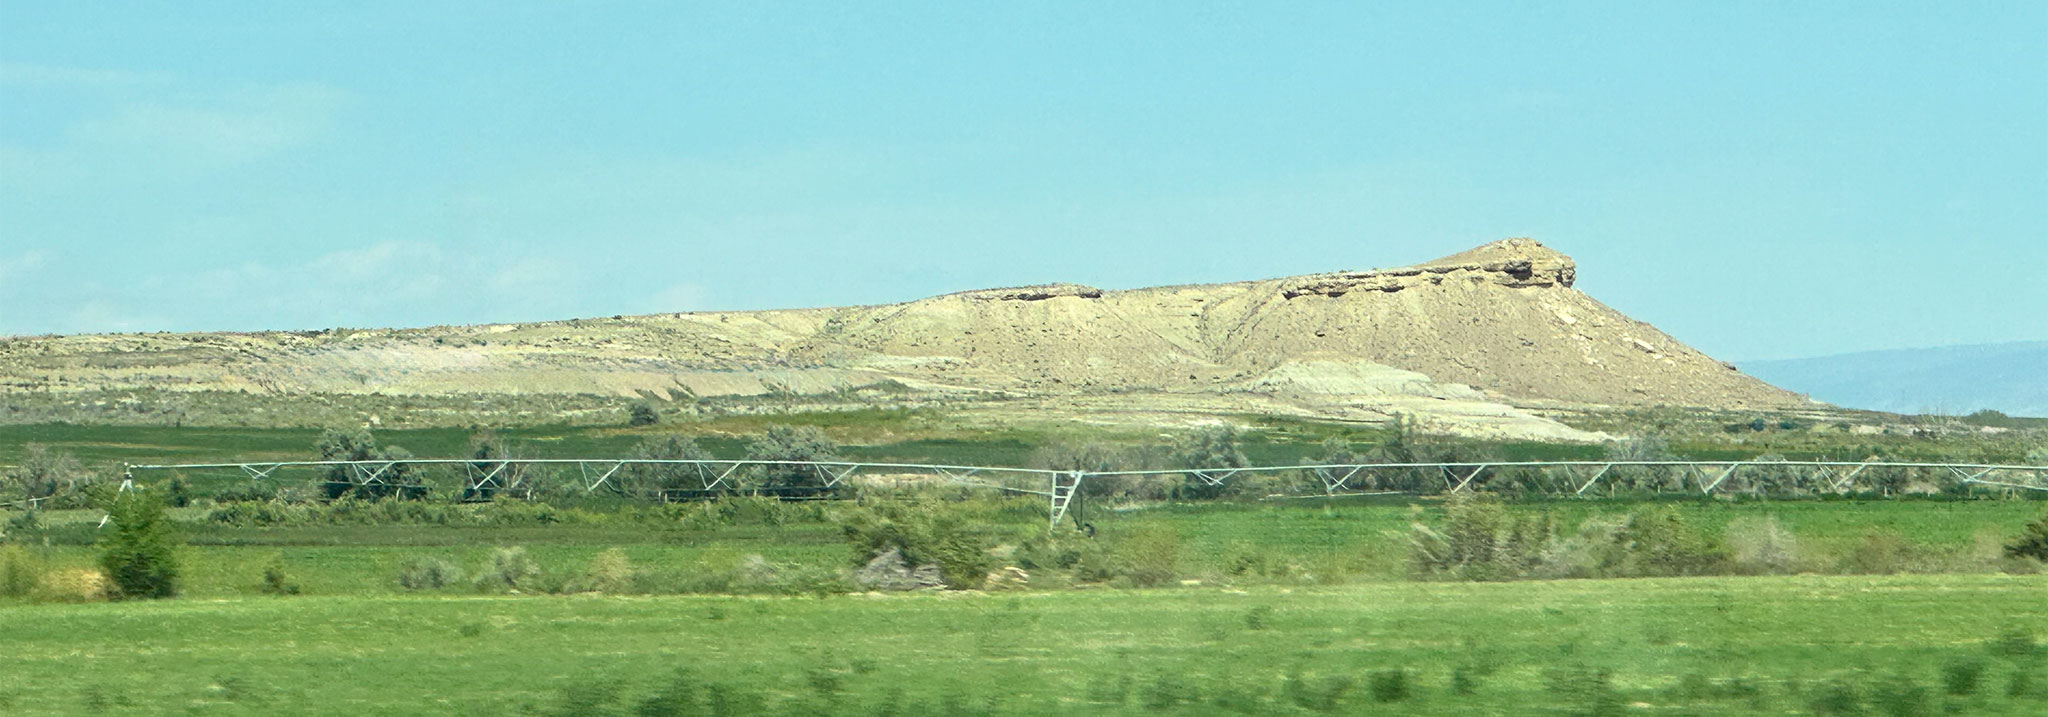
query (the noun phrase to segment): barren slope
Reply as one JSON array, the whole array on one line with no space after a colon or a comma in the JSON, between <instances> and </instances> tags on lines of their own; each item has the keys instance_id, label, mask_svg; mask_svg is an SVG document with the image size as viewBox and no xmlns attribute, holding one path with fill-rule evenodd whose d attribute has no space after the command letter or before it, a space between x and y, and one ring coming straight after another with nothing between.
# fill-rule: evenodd
<instances>
[{"instance_id":1,"label":"barren slope","mask_svg":"<svg viewBox=\"0 0 2048 717\"><path fill-rule=\"evenodd\" d=\"M587 394L688 396L805 395L886 384L896 396L1002 396L1080 405L1217 413L1249 411L1373 419L1395 411L1442 416L1448 428L1482 432L1568 438L1569 430L1510 406L1539 404L1680 405L1726 408L1791 406L1798 397L1750 378L1571 288L1577 269L1569 258L1529 239L1509 239L1414 267L1225 284L1105 291L1070 284L965 292L894 305L805 310L671 314L544 323L394 330L0 338L0 392L132 388L300 393L471 394Z\"/></svg>"}]
</instances>

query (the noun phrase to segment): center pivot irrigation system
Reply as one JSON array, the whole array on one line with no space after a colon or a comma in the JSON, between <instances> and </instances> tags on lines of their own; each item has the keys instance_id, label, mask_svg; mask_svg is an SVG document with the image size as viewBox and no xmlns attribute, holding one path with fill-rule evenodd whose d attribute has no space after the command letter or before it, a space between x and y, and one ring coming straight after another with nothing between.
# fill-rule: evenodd
<instances>
[{"instance_id":1,"label":"center pivot irrigation system","mask_svg":"<svg viewBox=\"0 0 2048 717\"><path fill-rule=\"evenodd\" d=\"M260 482L285 469L324 470L327 484L393 491L424 488L422 468L460 472L467 494L519 491L530 468L574 469L587 493L604 487L626 494L625 478L638 470L662 469L697 478L698 489L659 488L649 493L664 500L749 492L790 497L827 493L861 473L865 487L940 483L1043 496L1048 500L1049 525L1056 529L1089 481L1152 477L1186 480L1218 489L1234 478L1256 475L1292 475L1312 480L1327 495L1454 493L1490 488L1559 496L1584 496L1600 487L1664 493L1733 494L1842 494L1863 491L1899 492L1914 484L1966 489L1976 487L2048 492L2048 466L1870 461L1561 461L1317 464L1224 468L1099 471L839 461L631 459L420 459L203 463L127 466L123 488L131 486L137 471L234 471ZM750 468L814 474L818 483L799 489L740 485Z\"/></svg>"}]
</instances>

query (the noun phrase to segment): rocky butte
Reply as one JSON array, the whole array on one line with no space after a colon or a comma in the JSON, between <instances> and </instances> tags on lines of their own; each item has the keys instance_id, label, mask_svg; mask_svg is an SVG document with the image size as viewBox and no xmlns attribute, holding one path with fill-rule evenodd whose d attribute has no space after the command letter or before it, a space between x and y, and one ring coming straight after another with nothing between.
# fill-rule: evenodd
<instances>
[{"instance_id":1,"label":"rocky butte","mask_svg":"<svg viewBox=\"0 0 2048 717\"><path fill-rule=\"evenodd\" d=\"M1429 428L1471 435L1559 439L1591 438L1542 416L1547 410L1596 407L1686 406L1714 409L1775 409L1806 405L1801 397L1752 378L1572 288L1578 268L1569 257L1530 239L1516 237L1415 266L1231 283L1108 291L1069 283L970 291L892 305L740 312L700 312L532 323L380 330L19 337L0 339L0 395L121 390L408 396L594 394L688 401L709 397L777 396L788 406L944 404L970 414L1168 424L1224 415L1263 414L1369 421L1400 413L1416 416Z\"/></svg>"}]
</instances>

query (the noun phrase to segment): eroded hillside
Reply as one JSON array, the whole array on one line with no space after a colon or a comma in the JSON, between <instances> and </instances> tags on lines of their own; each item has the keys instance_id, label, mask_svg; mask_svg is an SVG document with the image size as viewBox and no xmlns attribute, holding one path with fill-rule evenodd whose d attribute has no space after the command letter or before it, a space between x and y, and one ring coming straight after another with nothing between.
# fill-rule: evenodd
<instances>
[{"instance_id":1,"label":"eroded hillside","mask_svg":"<svg viewBox=\"0 0 2048 717\"><path fill-rule=\"evenodd\" d=\"M1572 288L1577 269L1572 259L1529 239L1509 239L1413 267L1233 283L1110 291L1060 284L964 292L893 305L753 312L704 312L534 323L388 330L23 337L0 340L0 391L50 393L129 389L305 394L461 395L592 394L690 400L698 397L838 394L873 403L990 399L984 410L1048 410L1086 405L1105 415L1267 413L1367 420L1408 412L1457 432L1549 438L1585 437L1528 411L1531 407L1677 405L1723 409L1797 406L1801 400L1716 361Z\"/></svg>"}]
</instances>

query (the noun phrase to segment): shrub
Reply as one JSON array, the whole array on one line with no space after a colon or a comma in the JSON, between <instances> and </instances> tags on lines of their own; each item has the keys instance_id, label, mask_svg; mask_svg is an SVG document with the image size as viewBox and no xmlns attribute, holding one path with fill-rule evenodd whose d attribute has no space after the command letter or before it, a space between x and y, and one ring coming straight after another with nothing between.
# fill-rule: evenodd
<instances>
[{"instance_id":1,"label":"shrub","mask_svg":"<svg viewBox=\"0 0 2048 717\"><path fill-rule=\"evenodd\" d=\"M1623 714L1623 703L1620 696L1611 684L1611 672L1605 669L1594 669L1579 665L1548 670L1544 674L1546 689L1566 700L1572 705L1572 713L1592 717L1608 717Z\"/></svg>"},{"instance_id":2,"label":"shrub","mask_svg":"<svg viewBox=\"0 0 2048 717\"><path fill-rule=\"evenodd\" d=\"M438 558L412 557L402 564L397 577L398 585L407 590L438 590L461 581L463 577L461 570L451 562Z\"/></svg>"},{"instance_id":3,"label":"shrub","mask_svg":"<svg viewBox=\"0 0 2048 717\"><path fill-rule=\"evenodd\" d=\"M1291 561L1286 553L1239 543L1229 546L1224 555L1225 570L1230 576L1239 577L1285 578L1297 572L1299 567Z\"/></svg>"},{"instance_id":4,"label":"shrub","mask_svg":"<svg viewBox=\"0 0 2048 717\"><path fill-rule=\"evenodd\" d=\"M1688 524L1676 510L1668 506L1657 506L1632 514L1617 539L1622 541L1626 564L1620 569L1620 576L1687 576L1712 574L1721 567L1726 557L1721 548L1705 533Z\"/></svg>"},{"instance_id":5,"label":"shrub","mask_svg":"<svg viewBox=\"0 0 2048 717\"><path fill-rule=\"evenodd\" d=\"M1775 516L1769 516L1760 520L1748 519L1732 522L1726 530L1726 538L1735 568L1744 574L1789 574L1796 570L1800 561L1799 547L1795 536L1781 526Z\"/></svg>"},{"instance_id":6,"label":"shrub","mask_svg":"<svg viewBox=\"0 0 2048 717\"><path fill-rule=\"evenodd\" d=\"M1368 692L1376 702L1384 703L1401 701L1411 697L1411 690L1408 670L1400 668L1373 670L1368 677Z\"/></svg>"},{"instance_id":7,"label":"shrub","mask_svg":"<svg viewBox=\"0 0 2048 717\"><path fill-rule=\"evenodd\" d=\"M854 591L855 587L844 569L796 564L769 564L758 555L754 555L741 567L740 575L732 580L733 589L781 595L823 597Z\"/></svg>"},{"instance_id":8,"label":"shrub","mask_svg":"<svg viewBox=\"0 0 2048 717\"><path fill-rule=\"evenodd\" d=\"M2048 693L2048 691L2037 685L2035 674L2024 667L2015 667L2015 669L2011 672L2005 693L2008 698L2018 698L2029 697Z\"/></svg>"},{"instance_id":9,"label":"shrub","mask_svg":"<svg viewBox=\"0 0 2048 717\"><path fill-rule=\"evenodd\" d=\"M213 523L246 527L320 525L455 525L478 526L542 525L600 522L608 517L585 510L556 508L548 504L509 501L467 505L420 501L366 501L353 498L341 498L325 504L304 504L279 501L231 503L217 506L206 513L206 520ZM628 518L673 520L672 513L620 513Z\"/></svg>"},{"instance_id":10,"label":"shrub","mask_svg":"<svg viewBox=\"0 0 2048 717\"><path fill-rule=\"evenodd\" d=\"M1306 676L1297 671L1288 673L1283 683L1283 691L1292 703L1305 709L1318 712L1334 712L1341 707L1345 697L1355 687L1355 680L1347 675L1335 675L1319 679Z\"/></svg>"},{"instance_id":11,"label":"shrub","mask_svg":"<svg viewBox=\"0 0 2048 717\"><path fill-rule=\"evenodd\" d=\"M1108 444L1097 442L1077 442L1066 440L1055 440L1036 449L1030 457L1029 462L1032 467L1062 471L1099 472L1117 470L1123 467L1124 461L1118 450Z\"/></svg>"},{"instance_id":12,"label":"shrub","mask_svg":"<svg viewBox=\"0 0 2048 717\"><path fill-rule=\"evenodd\" d=\"M703 686L694 673L686 668L679 668L668 680L636 705L634 713L640 717L681 717L685 715L703 714L703 705L698 693Z\"/></svg>"},{"instance_id":13,"label":"shrub","mask_svg":"<svg viewBox=\"0 0 2048 717\"><path fill-rule=\"evenodd\" d=\"M1113 544L1114 555L1123 575L1134 585L1140 587L1156 587L1166 585L1177 577L1181 546L1178 534L1167 526L1146 526L1123 537Z\"/></svg>"},{"instance_id":14,"label":"shrub","mask_svg":"<svg viewBox=\"0 0 2048 717\"><path fill-rule=\"evenodd\" d=\"M1088 553L1102 553L1102 542L1077 535L1047 534L1039 533L1027 538L1019 545L1013 556L1018 566L1031 570L1054 569L1067 570L1075 569L1088 557Z\"/></svg>"},{"instance_id":15,"label":"shrub","mask_svg":"<svg viewBox=\"0 0 2048 717\"><path fill-rule=\"evenodd\" d=\"M180 508L189 506L191 501L191 487L181 474L176 474L167 482L165 491L167 504L172 507Z\"/></svg>"},{"instance_id":16,"label":"shrub","mask_svg":"<svg viewBox=\"0 0 2048 717\"><path fill-rule=\"evenodd\" d=\"M330 500L348 497L371 499L390 497L418 498L424 495L424 488L419 486L412 465L396 464L374 470L376 483L365 481L360 468L352 465L329 465L321 476L322 493ZM331 429L322 434L315 446L322 461L369 461L402 460L414 457L410 452L398 446L379 447L369 429L358 429L351 431Z\"/></svg>"},{"instance_id":17,"label":"shrub","mask_svg":"<svg viewBox=\"0 0 2048 717\"><path fill-rule=\"evenodd\" d=\"M490 559L479 571L475 581L476 588L483 591L505 591L532 590L537 587L543 571L523 547L514 546L495 549Z\"/></svg>"},{"instance_id":18,"label":"shrub","mask_svg":"<svg viewBox=\"0 0 2048 717\"><path fill-rule=\"evenodd\" d=\"M2004 554L2009 557L2048 561L2048 514L2044 514L2042 517L2028 524L2023 528L2020 536L2004 547Z\"/></svg>"},{"instance_id":19,"label":"shrub","mask_svg":"<svg viewBox=\"0 0 2048 717\"><path fill-rule=\"evenodd\" d=\"M504 462L513 456L507 444L495 431L483 430L470 436L470 457L473 461L466 466L469 473L479 479L491 475L491 480L477 486L468 485L466 479L462 500L491 500L501 491L515 490L530 500L536 486L528 479L528 465Z\"/></svg>"},{"instance_id":20,"label":"shrub","mask_svg":"<svg viewBox=\"0 0 2048 717\"><path fill-rule=\"evenodd\" d=\"M749 443L747 456L749 460L765 461L814 462L839 460L839 445L815 426L772 426ZM757 468L757 488L779 495L807 495L825 492L825 478L809 466L768 465Z\"/></svg>"},{"instance_id":21,"label":"shrub","mask_svg":"<svg viewBox=\"0 0 2048 717\"><path fill-rule=\"evenodd\" d=\"M1250 464L1240 448L1241 434L1236 427L1227 425L1204 428L1183 438L1175 459L1179 467L1188 469L1243 468ZM1191 473L1175 488L1173 497L1177 499L1213 499L1231 492L1234 483L1227 481L1216 485Z\"/></svg>"},{"instance_id":22,"label":"shrub","mask_svg":"<svg viewBox=\"0 0 2048 717\"><path fill-rule=\"evenodd\" d=\"M1444 502L1442 523L1437 529L1417 520L1410 528L1410 563L1415 572L1422 577L1446 579L1501 580L1517 578L1528 574L1554 540L1554 526L1548 514L1511 516L1497 500L1484 494L1459 493L1451 496Z\"/></svg>"},{"instance_id":23,"label":"shrub","mask_svg":"<svg viewBox=\"0 0 2048 717\"><path fill-rule=\"evenodd\" d=\"M625 468L619 486L624 493L651 498L662 498L670 491L702 490L707 478L703 469L696 465L686 464L635 464ZM632 449L633 458L656 460L707 460L716 458L689 437L672 434L645 438ZM736 492L737 486L729 479L717 489L722 493Z\"/></svg>"},{"instance_id":24,"label":"shrub","mask_svg":"<svg viewBox=\"0 0 2048 717\"><path fill-rule=\"evenodd\" d=\"M1476 693L1485 675L1486 671L1469 665L1461 664L1454 667L1450 679L1450 689L1453 694L1462 695L1470 695Z\"/></svg>"},{"instance_id":25,"label":"shrub","mask_svg":"<svg viewBox=\"0 0 2048 717\"><path fill-rule=\"evenodd\" d=\"M1269 628L1274 610L1270 605L1258 605L1249 609L1244 617L1245 627L1250 630L1261 631Z\"/></svg>"},{"instance_id":26,"label":"shrub","mask_svg":"<svg viewBox=\"0 0 2048 717\"><path fill-rule=\"evenodd\" d=\"M591 562L579 585L582 590L605 593L618 593L626 591L632 584L635 570L622 549L614 547L600 552L592 558Z\"/></svg>"},{"instance_id":27,"label":"shrub","mask_svg":"<svg viewBox=\"0 0 2048 717\"><path fill-rule=\"evenodd\" d=\"M1251 715L1266 714L1272 712L1266 700L1264 685L1224 679L1218 681L1213 688L1210 703L1222 712Z\"/></svg>"},{"instance_id":28,"label":"shrub","mask_svg":"<svg viewBox=\"0 0 2048 717\"><path fill-rule=\"evenodd\" d=\"M280 489L275 482L253 482L222 489L213 493L212 498L216 504L223 504L243 502L269 502L279 499Z\"/></svg>"},{"instance_id":29,"label":"shrub","mask_svg":"<svg viewBox=\"0 0 2048 717\"><path fill-rule=\"evenodd\" d=\"M619 714L623 697L620 683L616 678L598 677L587 677L558 689L553 703L542 710L529 706L525 711L529 714L541 717L597 717Z\"/></svg>"},{"instance_id":30,"label":"shrub","mask_svg":"<svg viewBox=\"0 0 2048 717\"><path fill-rule=\"evenodd\" d=\"M954 503L903 504L887 503L848 510L840 518L842 533L852 549L852 563L859 566L892 549L900 551L909 566L937 565L948 587L955 589L973 589L981 586L989 571L996 567L996 561L988 552L993 543L984 533L973 529Z\"/></svg>"},{"instance_id":31,"label":"shrub","mask_svg":"<svg viewBox=\"0 0 2048 717\"><path fill-rule=\"evenodd\" d=\"M1126 571L1116 555L1112 554L1107 541L1076 536L1054 537L1041 534L1025 540L1014 555L1020 566L1033 571L1044 569L1071 570L1076 581L1095 583L1111 581L1125 575Z\"/></svg>"},{"instance_id":32,"label":"shrub","mask_svg":"<svg viewBox=\"0 0 2048 717\"><path fill-rule=\"evenodd\" d=\"M1879 713L1891 717L1917 717L1932 713L1927 688L1904 675L1895 675L1887 679L1879 681L1871 687L1869 700Z\"/></svg>"},{"instance_id":33,"label":"shrub","mask_svg":"<svg viewBox=\"0 0 2048 717\"><path fill-rule=\"evenodd\" d=\"M647 426L657 424L660 419L658 412L651 404L645 401L639 401L632 404L629 409L628 423L632 426Z\"/></svg>"},{"instance_id":34,"label":"shrub","mask_svg":"<svg viewBox=\"0 0 2048 717\"><path fill-rule=\"evenodd\" d=\"M1123 469L1128 465L1120 451L1106 444L1097 442L1081 443L1063 440L1058 440L1038 448L1029 459L1030 465L1039 468L1062 471L1100 472ZM1115 494L1118 482L1110 479L1097 478L1083 481L1079 489L1081 495L1085 497L1101 497Z\"/></svg>"},{"instance_id":35,"label":"shrub","mask_svg":"<svg viewBox=\"0 0 2048 717\"><path fill-rule=\"evenodd\" d=\"M1728 480L1727 492L1746 492L1754 495L1773 494L1809 494L1823 488L1810 473L1785 465L1789 459L1780 453L1767 453L1753 458L1750 463L1732 472Z\"/></svg>"},{"instance_id":36,"label":"shrub","mask_svg":"<svg viewBox=\"0 0 2048 717\"><path fill-rule=\"evenodd\" d=\"M1127 702L1133 686L1130 674L1120 673L1097 672L1086 686L1086 699L1092 703L1121 705Z\"/></svg>"},{"instance_id":37,"label":"shrub","mask_svg":"<svg viewBox=\"0 0 2048 717\"><path fill-rule=\"evenodd\" d=\"M1911 565L1914 554L1913 548L1896 530L1872 530L1865 533L1858 542L1842 560L1842 570L1854 574L1892 574L1906 571Z\"/></svg>"},{"instance_id":38,"label":"shrub","mask_svg":"<svg viewBox=\"0 0 2048 717\"><path fill-rule=\"evenodd\" d=\"M1433 452L1412 416L1396 413L1383 429L1372 454L1370 462L1403 464L1429 462ZM1371 488L1382 490L1415 491L1422 489L1426 476L1417 470L1409 469L1373 474Z\"/></svg>"},{"instance_id":39,"label":"shrub","mask_svg":"<svg viewBox=\"0 0 2048 717\"><path fill-rule=\"evenodd\" d=\"M1173 709L1185 704L1200 702L1200 692L1192 676L1165 672L1156 673L1142 692L1142 705L1149 710L1160 711Z\"/></svg>"},{"instance_id":40,"label":"shrub","mask_svg":"<svg viewBox=\"0 0 2048 717\"><path fill-rule=\"evenodd\" d=\"M49 569L46 560L21 545L0 545L0 597L15 598L28 598L41 582Z\"/></svg>"},{"instance_id":41,"label":"shrub","mask_svg":"<svg viewBox=\"0 0 2048 717\"><path fill-rule=\"evenodd\" d=\"M69 453L51 450L40 444L25 444L20 464L5 474L1 474L11 492L25 499L46 499L69 494L91 479L76 459Z\"/></svg>"},{"instance_id":42,"label":"shrub","mask_svg":"<svg viewBox=\"0 0 2048 717\"><path fill-rule=\"evenodd\" d=\"M1862 713L1862 696L1853 684L1842 680L1835 680L1822 687L1811 699L1808 706L1810 711L1819 715L1853 715Z\"/></svg>"},{"instance_id":43,"label":"shrub","mask_svg":"<svg viewBox=\"0 0 2048 717\"><path fill-rule=\"evenodd\" d=\"M1990 651L2000 656L2010 658L2027 658L2035 656L2041 652L2042 647L2036 643L2031 633L2022 628L2009 628L1989 643Z\"/></svg>"},{"instance_id":44,"label":"shrub","mask_svg":"<svg viewBox=\"0 0 2048 717\"><path fill-rule=\"evenodd\" d=\"M108 531L104 536L100 564L118 596L124 598L166 598L175 595L179 588L179 573L171 524L164 514L163 504L157 498L138 492L124 492L116 495L109 506Z\"/></svg>"},{"instance_id":45,"label":"shrub","mask_svg":"<svg viewBox=\"0 0 2048 717\"><path fill-rule=\"evenodd\" d=\"M102 572L86 568L72 568L53 571L45 574L31 594L32 599L48 602L96 602L114 596L114 587Z\"/></svg>"},{"instance_id":46,"label":"shrub","mask_svg":"<svg viewBox=\"0 0 2048 717\"><path fill-rule=\"evenodd\" d=\"M1606 483L1610 488L1647 492L1658 492L1675 488L1681 476L1668 466L1618 466L1609 471ZM1606 459L1614 461L1669 461L1677 458L1666 437L1651 434L1609 443L1606 449Z\"/></svg>"},{"instance_id":47,"label":"shrub","mask_svg":"<svg viewBox=\"0 0 2048 717\"><path fill-rule=\"evenodd\" d=\"M29 509L18 515L8 519L4 524L0 524L0 540L25 541L29 535L43 530L44 526L39 516L39 510Z\"/></svg>"},{"instance_id":48,"label":"shrub","mask_svg":"<svg viewBox=\"0 0 2048 717\"><path fill-rule=\"evenodd\" d=\"M264 566L262 592L273 595L295 595L301 593L301 587L287 576L281 555L276 555Z\"/></svg>"},{"instance_id":49,"label":"shrub","mask_svg":"<svg viewBox=\"0 0 2048 717\"><path fill-rule=\"evenodd\" d=\"M1974 657L1960 657L1944 663L1941 668L1942 684L1943 690L1947 695L1963 696L1975 693L1981 684L1986 666L1985 660Z\"/></svg>"}]
</instances>

